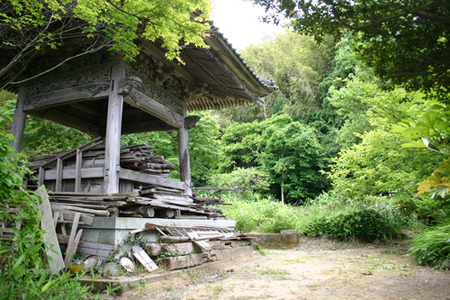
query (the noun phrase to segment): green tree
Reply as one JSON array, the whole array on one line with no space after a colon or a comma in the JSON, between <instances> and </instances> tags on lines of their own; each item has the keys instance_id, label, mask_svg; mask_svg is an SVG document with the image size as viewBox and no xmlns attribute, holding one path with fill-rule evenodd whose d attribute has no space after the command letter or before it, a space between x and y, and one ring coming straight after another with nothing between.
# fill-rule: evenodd
<instances>
[{"instance_id":1,"label":"green tree","mask_svg":"<svg viewBox=\"0 0 450 300\"><path fill-rule=\"evenodd\" d=\"M265 21L273 21L277 24L282 17L291 21L291 25L294 30L301 33L312 34L319 41L330 35L338 38L348 31L353 32L355 37L354 50L367 65L374 68L376 74L385 80L390 80L396 84L404 84L407 88L417 90L421 89L440 98L445 103L449 103L448 90L450 83L450 77L447 71L450 67L448 58L450 44L448 40L450 32L450 2L443 0L426 0L404 1L388 0L384 1L374 0L365 1L357 0L320 1L316 2L301 0L253 0L253 2L273 11L273 13L265 17Z\"/></svg>"},{"instance_id":2,"label":"green tree","mask_svg":"<svg viewBox=\"0 0 450 300\"><path fill-rule=\"evenodd\" d=\"M328 183L324 176L320 174L319 170L325 167L323 154L323 150L312 128L295 121L284 113L270 118L265 121L240 124L235 123L227 129L222 138L223 160L220 166L219 172L229 173L239 168L243 169L256 168L269 175L271 193L279 195L280 199L292 203L300 203L309 198L313 198L328 187Z\"/></svg>"},{"instance_id":3,"label":"green tree","mask_svg":"<svg viewBox=\"0 0 450 300\"><path fill-rule=\"evenodd\" d=\"M310 128L298 122L294 122L291 118L285 115L280 115L268 120L262 135L261 144L261 155L260 159L262 166L270 176L273 189L278 190L283 203L287 202L294 203L301 203L308 198L314 198L327 188L326 181L319 171L324 167L322 155L323 150L312 128Z\"/></svg>"},{"instance_id":4,"label":"green tree","mask_svg":"<svg viewBox=\"0 0 450 300\"><path fill-rule=\"evenodd\" d=\"M295 118L307 114L310 110L320 108L322 103L322 96L318 89L320 82L332 71L332 64L335 48L335 42L333 38L327 38L322 44L318 44L310 37L297 34L287 29L284 34L280 34L272 39L260 44L252 45L245 49L242 53L248 63L264 78L273 78L278 86L285 99L286 103L284 107L284 112ZM267 108L268 112L278 103L273 100ZM269 112L268 116L272 116Z\"/></svg>"},{"instance_id":5,"label":"green tree","mask_svg":"<svg viewBox=\"0 0 450 300\"><path fill-rule=\"evenodd\" d=\"M264 129L264 122L255 121L251 123L242 123L244 124L235 123L228 127L224 132L221 138L221 142L222 160L219 166L219 173L227 173L232 171L236 168L243 168L245 169L253 167L259 167L260 165L258 161L260 154L259 149L261 141L261 136Z\"/></svg>"},{"instance_id":6,"label":"green tree","mask_svg":"<svg viewBox=\"0 0 450 300\"><path fill-rule=\"evenodd\" d=\"M13 69L25 69L29 63L44 51L54 49L59 49L59 55L55 57L53 64L37 75L55 68L68 60L106 48L116 52L121 52L131 61L138 52L138 47L135 41L138 37L153 41L161 37L162 44L167 50L166 55L168 59L179 59L179 52L185 44L193 44L200 47L204 46L203 37L209 29L208 16L210 9L210 0L176 0L168 2L164 0L147 1L143 0L100 0L96 1L50 0L25 0L13 1L2 1L0 8L0 34L1 38L0 49L2 56L0 60L0 78ZM15 77L2 82L1 90L7 84L18 83ZM74 53L63 52L69 44L72 48L79 44Z\"/></svg>"},{"instance_id":7,"label":"green tree","mask_svg":"<svg viewBox=\"0 0 450 300\"><path fill-rule=\"evenodd\" d=\"M376 78L354 76L354 80L349 80L346 87L340 89L334 96L336 101L344 111L355 111L355 105L361 109L359 116L365 121L353 120L353 129L357 128L357 124L366 124L361 127L363 131L354 133L360 142L342 149L329 173L332 179L335 191L345 197L354 198L362 198L368 195L373 196L392 191L401 191L411 195L415 193L417 186L443 157L435 154L426 149L404 148L400 134L392 131L400 123L409 123L418 118L433 106L435 102L423 100L423 95L407 93L404 89L399 88L389 91L383 90L377 83ZM343 129L346 135L350 131L344 125ZM362 106L366 107L365 112Z\"/></svg>"}]
</instances>

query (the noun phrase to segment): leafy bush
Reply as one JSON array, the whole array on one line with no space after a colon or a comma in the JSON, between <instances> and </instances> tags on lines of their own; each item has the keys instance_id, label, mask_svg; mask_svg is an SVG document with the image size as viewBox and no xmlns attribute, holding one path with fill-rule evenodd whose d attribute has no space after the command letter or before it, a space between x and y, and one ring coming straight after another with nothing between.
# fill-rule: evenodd
<instances>
[{"instance_id":1,"label":"leafy bush","mask_svg":"<svg viewBox=\"0 0 450 300\"><path fill-rule=\"evenodd\" d=\"M429 228L425 230L422 234L418 235L413 239L412 244L410 251L413 257L418 264L430 265L433 266L440 267L443 262L450 259L450 223L446 223L438 226Z\"/></svg>"},{"instance_id":2,"label":"leafy bush","mask_svg":"<svg viewBox=\"0 0 450 300\"><path fill-rule=\"evenodd\" d=\"M43 236L44 232L39 225L40 218L36 202L41 200L33 193L23 190L22 185L22 179L26 171L25 164L25 159L9 146L9 140L13 137L5 131L4 118L0 116L0 173L0 219L3 224L7 223L13 226L11 240L0 241L0 299L84 299L83 294L88 289L81 286L79 282L70 280L70 273L64 273L52 275L42 254L44 247ZM21 224L20 230L13 227L17 224Z\"/></svg>"},{"instance_id":3,"label":"leafy bush","mask_svg":"<svg viewBox=\"0 0 450 300\"><path fill-rule=\"evenodd\" d=\"M218 174L214 175L209 181L210 186L218 187L233 188L235 192L242 196L247 197L252 196L255 191L260 191L268 189L270 184L268 177L269 175L258 169L254 167L248 168L237 168L230 173L226 173Z\"/></svg>"},{"instance_id":4,"label":"leafy bush","mask_svg":"<svg viewBox=\"0 0 450 300\"><path fill-rule=\"evenodd\" d=\"M230 218L236 221L236 229L242 232L250 232L254 231L266 233L277 233L283 230L294 229L298 226L299 220L299 215L296 209L289 205L284 205L280 202L271 198L259 199L256 193L256 199L253 201L239 199L241 198L227 199L230 202L234 205L223 208L224 213Z\"/></svg>"},{"instance_id":5,"label":"leafy bush","mask_svg":"<svg viewBox=\"0 0 450 300\"><path fill-rule=\"evenodd\" d=\"M324 235L334 239L344 239L355 238L364 241L384 240L391 236L393 231L390 225L387 217L383 216L380 212L373 209L364 209L355 211L341 213L330 217L323 217L316 220L307 225L303 233L309 236L319 236Z\"/></svg>"}]
</instances>

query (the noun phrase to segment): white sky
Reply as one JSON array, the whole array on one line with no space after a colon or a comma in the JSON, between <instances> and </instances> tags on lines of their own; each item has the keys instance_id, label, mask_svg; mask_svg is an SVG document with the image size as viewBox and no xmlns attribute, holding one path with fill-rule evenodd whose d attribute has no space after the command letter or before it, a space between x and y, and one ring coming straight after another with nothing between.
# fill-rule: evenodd
<instances>
[{"instance_id":1,"label":"white sky","mask_svg":"<svg viewBox=\"0 0 450 300\"><path fill-rule=\"evenodd\" d=\"M283 32L283 29L272 24L267 24L259 21L258 17L264 15L264 9L260 6L255 6L251 3L245 2L242 0L213 0L213 11L210 19L213 21L215 26L219 28L219 32L223 33L225 38L238 50L244 49L251 44L255 44L261 42L265 36L271 36L275 33L279 33Z\"/></svg>"}]
</instances>

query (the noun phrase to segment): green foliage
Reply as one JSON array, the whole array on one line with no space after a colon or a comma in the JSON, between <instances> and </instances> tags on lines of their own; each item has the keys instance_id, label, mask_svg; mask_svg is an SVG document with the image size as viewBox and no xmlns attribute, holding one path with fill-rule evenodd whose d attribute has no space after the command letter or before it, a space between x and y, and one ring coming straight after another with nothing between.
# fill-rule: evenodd
<instances>
[{"instance_id":1,"label":"green foliage","mask_svg":"<svg viewBox=\"0 0 450 300\"><path fill-rule=\"evenodd\" d=\"M18 1L5 1L0 10L0 20L3 25L1 31L2 40L0 46L8 56L2 63L0 73L6 72L18 64L26 65L36 52L51 49L58 49L69 40L73 43L77 39L82 46L78 55L95 52L103 48L108 48L113 51L123 53L126 58L133 60L138 52L138 46L135 40L141 38L152 41L161 38L162 46L167 49L166 56L169 60L176 59L180 60L180 52L183 46L189 44L201 47L205 46L203 39L210 27L208 21L211 4L209 0L192 1L180 0L174 0L169 3L164 0L136 0L132 1L124 0L75 1L67 0L62 1L50 0L20 0ZM55 65L63 61L55 61Z\"/></svg>"},{"instance_id":2,"label":"green foliage","mask_svg":"<svg viewBox=\"0 0 450 300\"><path fill-rule=\"evenodd\" d=\"M242 200L240 196L227 198L227 202L232 202L233 206L227 206L222 209L228 217L236 221L236 229L242 232L251 232L253 231L267 233L277 233L283 230L295 229L299 221L300 215L298 215L295 208L289 205L285 205L280 202L270 198L265 198L261 199L256 195L259 198L248 200Z\"/></svg>"},{"instance_id":3,"label":"green foliage","mask_svg":"<svg viewBox=\"0 0 450 300\"><path fill-rule=\"evenodd\" d=\"M235 192L239 195L244 197L253 195L255 191L267 190L270 186L269 179L269 175L263 172L257 168L237 168L230 173L223 173L214 175L210 180L208 185L214 187L233 188Z\"/></svg>"},{"instance_id":4,"label":"green foliage","mask_svg":"<svg viewBox=\"0 0 450 300\"><path fill-rule=\"evenodd\" d=\"M339 107L338 113L351 116L339 132L341 139L346 141L348 147L341 150L338 157L333 160L335 164L331 166L329 174L332 179L335 190L345 197L362 198L366 195L376 195L393 191L403 191L411 194L416 190L417 186L435 167L442 158L442 155L436 155L424 149L403 147L400 134L392 130L395 124L409 123L416 119L432 106L434 102L424 100L421 94L410 94L401 89L386 91L379 85L377 79L368 72L357 68L355 75L350 76L345 86L338 90L330 89L330 102ZM351 145L359 140L359 144Z\"/></svg>"},{"instance_id":5,"label":"green foliage","mask_svg":"<svg viewBox=\"0 0 450 300\"><path fill-rule=\"evenodd\" d=\"M450 15L450 5L449 1L431 0L424 0L401 2L394 0L379 1L375 0L358 0L354 1L346 0L319 2L288 0L252 0L273 13L264 19L278 22L281 16L291 21L291 26L295 31L305 34L312 34L319 42L330 35L338 38L349 31L355 34L354 50L367 65L374 68L375 72L384 79L390 80L397 84L406 84L408 88L416 90L424 90L431 93L437 92L443 102L449 102L448 89L450 77L447 71L450 67L447 58L450 44L448 40L449 30L448 22Z\"/></svg>"},{"instance_id":6,"label":"green foliage","mask_svg":"<svg viewBox=\"0 0 450 300\"><path fill-rule=\"evenodd\" d=\"M437 159L428 151L417 149L403 149L397 135L380 130L376 130L367 133L363 136L361 143L341 151L339 156L335 161L335 165L332 166L329 174L332 179L335 191L345 197L352 198L364 198L366 194L374 196L394 191L414 192L418 183L428 174L433 170Z\"/></svg>"},{"instance_id":7,"label":"green foliage","mask_svg":"<svg viewBox=\"0 0 450 300\"><path fill-rule=\"evenodd\" d=\"M289 203L301 202L309 197L314 198L323 190L327 188L327 181L318 171L325 166L321 153L323 149L320 144L312 129L298 122L294 122L289 116L283 114L271 117L265 121L231 125L222 137L223 160L220 166L220 171L229 172L235 168L260 168L262 172L269 175L271 192L285 198Z\"/></svg>"},{"instance_id":8,"label":"green foliage","mask_svg":"<svg viewBox=\"0 0 450 300\"><path fill-rule=\"evenodd\" d=\"M63 273L52 275L49 270L42 252L44 248L43 236L44 232L39 225L40 218L37 206L39 198L31 192L25 191L22 187L22 180L27 170L25 166L26 161L23 156L17 153L10 147L9 142L12 136L5 133L6 129L4 117L0 117L0 160L4 163L0 164L0 200L2 204L0 208L0 220L4 223L14 226L20 224L20 229L13 229L11 239L7 241L0 241L0 287L0 299L80 299L88 289L81 286L78 281L70 279L70 273Z\"/></svg>"},{"instance_id":9,"label":"green foliage","mask_svg":"<svg viewBox=\"0 0 450 300\"><path fill-rule=\"evenodd\" d=\"M362 209L345 213L341 213L332 217L324 217L316 220L307 226L303 233L309 236L326 236L335 239L345 240L355 238L364 241L372 242L377 239L381 241L390 237L391 230L387 218L377 211L373 209Z\"/></svg>"},{"instance_id":10,"label":"green foliage","mask_svg":"<svg viewBox=\"0 0 450 300\"><path fill-rule=\"evenodd\" d=\"M419 194L431 192L433 199L437 194L442 198L446 198L450 191L450 182L449 178L450 170L450 161L449 157L450 153L450 114L447 105L431 105L425 108L422 114L413 121L408 123L404 122L393 127L393 132L401 133L403 140L402 148L422 148L431 150L436 158L445 158L435 170L429 175L427 179L422 182L418 188Z\"/></svg>"},{"instance_id":11,"label":"green foliage","mask_svg":"<svg viewBox=\"0 0 450 300\"><path fill-rule=\"evenodd\" d=\"M275 185L271 190L281 188L281 198L286 197L287 202L293 203L297 201L302 202L308 198L313 198L319 195L321 191L327 187L327 183L324 177L319 173L320 169L324 167L321 153L323 149L319 143L315 134L312 129L298 122L294 122L287 115L280 115L267 120L263 131L260 149L261 149L260 161L263 168L270 176L271 180Z\"/></svg>"},{"instance_id":12,"label":"green foliage","mask_svg":"<svg viewBox=\"0 0 450 300\"><path fill-rule=\"evenodd\" d=\"M324 43L318 44L310 37L297 34L287 29L284 34L280 34L272 39L257 45L252 45L245 49L242 53L248 63L264 78L273 78L285 98L284 112L288 114L295 119L306 114L311 110L320 108L322 100L322 96L318 89L321 80L329 74L331 70L334 53L335 42L333 38L327 38ZM270 103L267 103L266 109L269 113L268 117L273 116L273 111L279 103L277 98L272 98Z\"/></svg>"},{"instance_id":13,"label":"green foliage","mask_svg":"<svg viewBox=\"0 0 450 300\"><path fill-rule=\"evenodd\" d=\"M259 166L258 162L259 152L259 148L261 140L261 135L264 129L264 122L253 121L255 122L241 124L235 123L228 127L221 138L222 146L222 153L223 159L219 166L219 172L231 172L235 167L246 168Z\"/></svg>"},{"instance_id":14,"label":"green foliage","mask_svg":"<svg viewBox=\"0 0 450 300\"><path fill-rule=\"evenodd\" d=\"M413 257L417 263L421 264L434 266L439 268L443 262L450 259L450 223L446 223L441 225L427 229L422 233L416 236L412 241L412 245L409 251L410 251Z\"/></svg>"},{"instance_id":15,"label":"green foliage","mask_svg":"<svg viewBox=\"0 0 450 300\"><path fill-rule=\"evenodd\" d=\"M438 197L439 198L432 198L427 195L420 195L409 193L396 193L394 197L401 207L403 207L408 211L416 215L417 219L427 226L434 225L447 221L450 217L450 202L446 199Z\"/></svg>"}]
</instances>

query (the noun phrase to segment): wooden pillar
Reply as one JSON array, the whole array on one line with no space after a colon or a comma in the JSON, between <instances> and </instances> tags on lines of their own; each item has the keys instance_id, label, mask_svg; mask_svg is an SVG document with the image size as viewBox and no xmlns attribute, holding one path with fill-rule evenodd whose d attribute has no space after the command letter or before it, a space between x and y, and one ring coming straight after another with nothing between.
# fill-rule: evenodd
<instances>
[{"instance_id":1,"label":"wooden pillar","mask_svg":"<svg viewBox=\"0 0 450 300\"><path fill-rule=\"evenodd\" d=\"M11 128L11 132L15 139L10 142L11 146L18 152L20 152L23 135L24 133L25 123L27 115L23 110L25 99L25 87L21 86L18 93L18 97L14 114Z\"/></svg>"},{"instance_id":2,"label":"wooden pillar","mask_svg":"<svg viewBox=\"0 0 450 300\"><path fill-rule=\"evenodd\" d=\"M112 67L110 91L108 105L106 135L104 181L103 189L105 193L118 193L119 191L120 152L120 145L122 121L123 105L123 96L117 93L119 92L119 81L125 77L125 70L121 67Z\"/></svg>"},{"instance_id":3,"label":"wooden pillar","mask_svg":"<svg viewBox=\"0 0 450 300\"><path fill-rule=\"evenodd\" d=\"M183 127L178 129L178 148L179 152L180 170L180 179L187 184L188 187L191 187L191 171L190 166L189 147L188 130Z\"/></svg>"}]
</instances>

